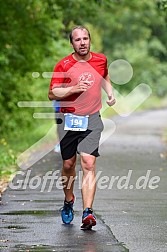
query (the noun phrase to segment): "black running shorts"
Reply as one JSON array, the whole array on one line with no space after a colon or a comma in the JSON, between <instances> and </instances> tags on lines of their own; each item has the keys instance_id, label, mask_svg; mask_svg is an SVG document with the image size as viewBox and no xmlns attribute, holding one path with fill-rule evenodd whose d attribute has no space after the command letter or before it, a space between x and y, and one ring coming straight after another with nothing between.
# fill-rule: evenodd
<instances>
[{"instance_id":1,"label":"black running shorts","mask_svg":"<svg viewBox=\"0 0 167 252\"><path fill-rule=\"evenodd\" d=\"M60 144L62 159L65 160L72 158L76 153L80 153L82 152L93 155L93 156L98 157L99 155L98 149L99 145L99 142L103 128L103 124L99 112L96 112L96 113L89 116L88 129L85 131L72 131L68 130L68 131L64 130L64 114L60 113L56 115L57 126L60 143Z\"/></svg>"}]
</instances>

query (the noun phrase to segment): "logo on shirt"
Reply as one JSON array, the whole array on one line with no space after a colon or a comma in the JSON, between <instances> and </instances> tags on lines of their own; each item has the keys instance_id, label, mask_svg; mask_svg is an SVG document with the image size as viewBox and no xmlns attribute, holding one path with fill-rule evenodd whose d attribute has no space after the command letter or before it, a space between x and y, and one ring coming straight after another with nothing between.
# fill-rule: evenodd
<instances>
[{"instance_id":1,"label":"logo on shirt","mask_svg":"<svg viewBox=\"0 0 167 252\"><path fill-rule=\"evenodd\" d=\"M95 78L93 74L89 72L85 72L81 74L78 79L78 82L86 82L89 88L92 87L95 81Z\"/></svg>"},{"instance_id":2,"label":"logo on shirt","mask_svg":"<svg viewBox=\"0 0 167 252\"><path fill-rule=\"evenodd\" d=\"M69 62L69 59L65 60L64 61L65 64Z\"/></svg>"}]
</instances>

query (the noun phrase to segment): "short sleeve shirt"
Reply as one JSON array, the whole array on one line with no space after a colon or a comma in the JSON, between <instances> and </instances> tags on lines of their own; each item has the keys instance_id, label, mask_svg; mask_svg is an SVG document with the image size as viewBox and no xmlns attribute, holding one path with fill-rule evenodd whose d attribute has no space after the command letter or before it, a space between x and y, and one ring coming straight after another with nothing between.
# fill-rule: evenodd
<instances>
[{"instance_id":1,"label":"short sleeve shirt","mask_svg":"<svg viewBox=\"0 0 167 252\"><path fill-rule=\"evenodd\" d=\"M87 61L77 61L74 59L72 53L58 62L54 69L54 72L51 80L50 87L51 90L57 88L64 87L68 87L76 85L80 81L85 81L88 83L88 87L87 91L74 94L67 97L60 101L61 112L71 112L77 115L88 115L93 114L100 110L102 106L101 99L101 90L102 80L106 77L108 73L107 64L107 60L105 55L97 53L91 52L91 58Z\"/></svg>"}]
</instances>

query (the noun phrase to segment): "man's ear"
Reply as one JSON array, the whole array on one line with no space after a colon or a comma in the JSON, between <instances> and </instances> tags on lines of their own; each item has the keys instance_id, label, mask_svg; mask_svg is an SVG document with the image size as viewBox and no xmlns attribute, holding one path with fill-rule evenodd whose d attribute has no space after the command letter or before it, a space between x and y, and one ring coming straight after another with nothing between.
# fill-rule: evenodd
<instances>
[{"instance_id":1,"label":"man's ear","mask_svg":"<svg viewBox=\"0 0 167 252\"><path fill-rule=\"evenodd\" d=\"M73 44L71 43L70 44L70 45L73 49Z\"/></svg>"}]
</instances>

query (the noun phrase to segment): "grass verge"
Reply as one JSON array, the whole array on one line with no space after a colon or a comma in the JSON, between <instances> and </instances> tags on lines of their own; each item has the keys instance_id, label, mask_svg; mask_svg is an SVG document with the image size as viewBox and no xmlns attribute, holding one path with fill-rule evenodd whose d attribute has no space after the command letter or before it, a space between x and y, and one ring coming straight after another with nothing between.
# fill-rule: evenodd
<instances>
[{"instance_id":1,"label":"grass verge","mask_svg":"<svg viewBox=\"0 0 167 252\"><path fill-rule=\"evenodd\" d=\"M27 149L38 141L44 136L45 136L48 131L54 123L54 120L42 120L42 123L39 119L38 122L34 124L31 128L26 128L20 129L18 133L15 132L15 135L11 134L12 135L5 135L1 138L0 139L0 168L1 166L0 173L0 196L4 190L5 190L8 183L13 177L18 168L16 161L18 156Z\"/></svg>"}]
</instances>

